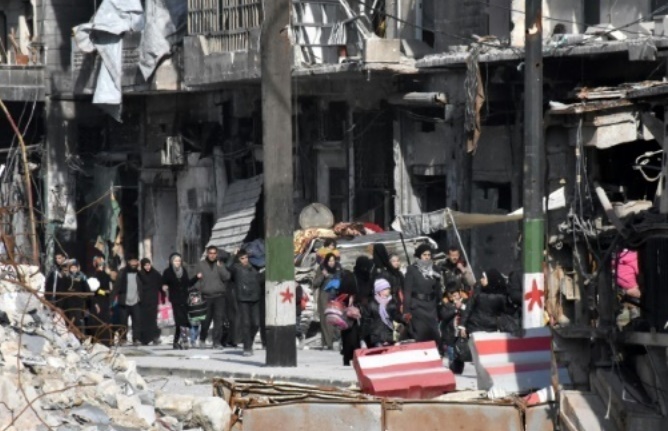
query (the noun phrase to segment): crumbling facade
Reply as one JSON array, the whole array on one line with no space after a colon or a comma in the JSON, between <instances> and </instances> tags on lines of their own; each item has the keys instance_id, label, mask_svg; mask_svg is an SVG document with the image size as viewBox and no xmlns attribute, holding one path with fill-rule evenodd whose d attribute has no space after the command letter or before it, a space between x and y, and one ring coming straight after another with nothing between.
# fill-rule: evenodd
<instances>
[{"instance_id":1,"label":"crumbling facade","mask_svg":"<svg viewBox=\"0 0 668 431\"><path fill-rule=\"evenodd\" d=\"M223 204L233 183L258 177L262 172L260 34L264 17L261 3L233 0L189 1L170 22L178 31L165 37L169 50L148 79L138 71L144 48L141 31L121 34L122 122L90 103L99 88L100 57L71 42L70 29L91 20L94 5L55 0L42 1L32 15L16 13L18 1L0 2L7 28L17 25L19 52L30 57L0 64L0 95L18 117L26 104L36 104L37 120L29 125L42 152L31 157L40 164L45 244L67 243L83 255L90 248L139 251L163 268L171 251L180 251L189 264L198 260L217 220L229 213ZM293 2L291 36L294 46L292 119L296 210L316 200L331 208L336 220L365 220L387 228L396 215L430 212L447 207L464 213L507 214L523 207L523 69L524 1L515 0L407 1L301 0ZM622 243L606 234L622 226L606 215L595 188L598 184L619 218L661 202L668 195L659 179L663 165L665 94L668 2L660 0L543 1L546 189L548 193L548 310L554 323L575 328L563 339L582 348L592 338L592 320L613 327L616 297L613 293L609 254ZM520 223L513 222L461 232L476 274L493 266L507 273L520 267ZM262 232L262 200L255 184L238 190L257 199L256 213L233 219L251 240ZM609 353L600 339L585 357L571 358L576 383L587 384L584 365ZM142 1L144 14L155 14L158 4L174 7L177 2ZM445 231L434 235L442 247L457 242L453 236ZM11 147L4 133L2 148Z\"/></svg>"}]
</instances>

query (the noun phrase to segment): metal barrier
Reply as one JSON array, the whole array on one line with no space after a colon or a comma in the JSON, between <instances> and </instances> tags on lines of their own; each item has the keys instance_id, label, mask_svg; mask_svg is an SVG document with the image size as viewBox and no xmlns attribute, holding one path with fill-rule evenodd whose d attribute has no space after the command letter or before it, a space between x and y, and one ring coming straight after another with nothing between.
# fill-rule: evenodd
<instances>
[{"instance_id":1,"label":"metal barrier","mask_svg":"<svg viewBox=\"0 0 668 431\"><path fill-rule=\"evenodd\" d=\"M343 429L356 429L368 431L434 431L446 429L460 430L553 431L556 414L554 404L546 404L527 408L519 399L487 400L460 397L462 401L439 400L413 401L373 397L351 390L278 382L269 382L253 380L214 379L214 394L225 399L233 410L233 418L231 429L237 429L240 421L244 431L256 431L280 428L285 429L336 431Z\"/></svg>"}]
</instances>

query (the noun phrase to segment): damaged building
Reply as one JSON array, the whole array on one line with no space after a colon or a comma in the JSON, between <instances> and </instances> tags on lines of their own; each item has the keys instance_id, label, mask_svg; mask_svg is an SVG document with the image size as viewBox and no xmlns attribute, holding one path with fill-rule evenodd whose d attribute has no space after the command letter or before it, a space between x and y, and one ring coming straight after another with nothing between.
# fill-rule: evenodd
<instances>
[{"instance_id":1,"label":"damaged building","mask_svg":"<svg viewBox=\"0 0 668 431\"><path fill-rule=\"evenodd\" d=\"M117 1L127 8L121 25L105 30L95 25L106 21L109 2L0 0L0 95L24 132L33 169L33 193L41 211L39 228L45 251L61 245L82 258L99 248L108 254L134 252L151 258L161 270L174 250L183 254L186 263L195 263L210 240L230 251L243 241L263 236L260 35L264 17L261 0ZM396 216L451 209L458 212L506 215L523 207L524 1L516 0L293 0L290 34L293 46L292 121L296 212L315 201L330 207L336 221L366 221L388 229ZM555 322L574 328L564 343L586 343L592 338L591 321L614 323L615 296L610 285L610 255L621 245L632 246L622 221L655 205L668 211L663 177L668 35L668 0L544 1L543 6L545 169L549 282L547 309ZM520 222L462 230L462 240L477 274L493 266L505 273L521 268ZM17 150L10 127L3 121L0 142L4 191L22 172L12 157ZM576 363L602 359L607 351L602 341L592 357L573 359L574 382L586 385L588 377ZM450 231L431 232L441 247L457 243ZM640 254L665 253L659 240ZM653 328L662 333L662 314L653 313ZM90 35L103 31L112 50ZM3 192L3 206L22 197ZM648 283L658 286L662 280L653 271ZM617 240L614 231L627 235Z\"/></svg>"}]
</instances>

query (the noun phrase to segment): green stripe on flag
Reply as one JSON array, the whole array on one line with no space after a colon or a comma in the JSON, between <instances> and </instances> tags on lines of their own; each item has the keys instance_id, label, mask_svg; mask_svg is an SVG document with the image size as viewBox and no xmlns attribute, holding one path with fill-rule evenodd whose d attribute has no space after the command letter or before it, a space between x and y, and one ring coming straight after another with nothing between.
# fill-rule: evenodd
<instances>
[{"instance_id":1,"label":"green stripe on flag","mask_svg":"<svg viewBox=\"0 0 668 431\"><path fill-rule=\"evenodd\" d=\"M266 280L273 281L281 282L290 280L294 280L294 271L293 238L284 236L280 236L266 239L265 249L266 253Z\"/></svg>"},{"instance_id":2,"label":"green stripe on flag","mask_svg":"<svg viewBox=\"0 0 668 431\"><path fill-rule=\"evenodd\" d=\"M541 219L525 219L524 224L524 259L524 269L525 273L539 273L543 271L544 237L544 221Z\"/></svg>"}]
</instances>

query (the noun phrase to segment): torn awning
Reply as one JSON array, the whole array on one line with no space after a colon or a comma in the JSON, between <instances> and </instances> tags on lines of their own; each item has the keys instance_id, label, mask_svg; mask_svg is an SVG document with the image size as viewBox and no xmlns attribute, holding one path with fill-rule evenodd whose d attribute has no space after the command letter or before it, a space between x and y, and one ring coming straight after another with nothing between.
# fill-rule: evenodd
<instances>
[{"instance_id":1,"label":"torn awning","mask_svg":"<svg viewBox=\"0 0 668 431\"><path fill-rule=\"evenodd\" d=\"M255 218L256 214L256 206L262 191L263 179L263 175L259 175L249 179L236 181L228 186L223 201L223 214L217 221L213 228L211 237L207 246L215 246L220 249L230 252L239 247L248 234L252 222Z\"/></svg>"},{"instance_id":2,"label":"torn awning","mask_svg":"<svg viewBox=\"0 0 668 431\"><path fill-rule=\"evenodd\" d=\"M453 211L448 208L427 213L404 215L398 215L392 224L393 229L402 232L407 235L419 235L430 234L435 232L453 227L453 222L459 230L494 224L522 220L522 214L516 215L484 214L466 213Z\"/></svg>"}]
</instances>

